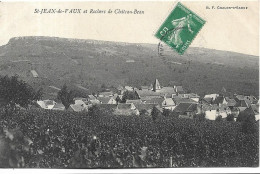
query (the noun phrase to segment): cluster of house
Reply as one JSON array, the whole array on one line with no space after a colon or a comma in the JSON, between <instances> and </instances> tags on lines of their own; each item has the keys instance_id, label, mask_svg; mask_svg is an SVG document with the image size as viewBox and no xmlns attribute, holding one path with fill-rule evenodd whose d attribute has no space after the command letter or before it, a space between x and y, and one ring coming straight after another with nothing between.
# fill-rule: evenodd
<instances>
[{"instance_id":1,"label":"cluster of house","mask_svg":"<svg viewBox=\"0 0 260 174\"><path fill-rule=\"evenodd\" d=\"M70 105L68 110L77 112L86 111L93 105L99 105L100 108L112 109L115 115L139 115L143 114L150 115L155 106L161 113L165 109L173 111L181 118L193 118L197 114L204 113L206 118L210 120L214 120L218 117L226 118L229 114L233 114L236 120L237 116L242 113L249 114L254 114L256 119L259 120L259 100L255 97L251 95L250 96L238 95L234 94L233 97L229 97L225 96L226 91L224 87L220 94L209 94L202 97L194 93L186 93L182 86L178 86L162 87L157 79L149 86L143 86L139 89L128 86L118 86L118 94L111 91L106 92L102 92L97 95L90 95L86 98L74 98L75 103ZM65 107L60 103L50 100L44 100L42 101L37 101L39 106L44 109L61 110L65 110ZM126 100L124 104L118 101L122 100L123 94L127 91L134 93L138 99L130 100Z\"/></svg>"}]
</instances>

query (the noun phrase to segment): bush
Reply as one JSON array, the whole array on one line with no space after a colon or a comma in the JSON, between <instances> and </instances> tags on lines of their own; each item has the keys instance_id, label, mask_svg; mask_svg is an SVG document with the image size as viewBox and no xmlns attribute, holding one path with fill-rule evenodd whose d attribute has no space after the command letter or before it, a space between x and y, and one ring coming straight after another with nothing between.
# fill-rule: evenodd
<instances>
[{"instance_id":1,"label":"bush","mask_svg":"<svg viewBox=\"0 0 260 174\"><path fill-rule=\"evenodd\" d=\"M228 121L234 121L234 115L233 114L229 114L226 119Z\"/></svg>"},{"instance_id":2,"label":"bush","mask_svg":"<svg viewBox=\"0 0 260 174\"><path fill-rule=\"evenodd\" d=\"M222 121L222 116L221 115L217 116L217 117L215 121L220 122Z\"/></svg>"},{"instance_id":3,"label":"bush","mask_svg":"<svg viewBox=\"0 0 260 174\"><path fill-rule=\"evenodd\" d=\"M0 122L0 128L8 120L11 124L10 129L14 130L17 126L23 134L31 139L33 143L27 152L19 151L20 145L16 152L24 158L24 165L19 166L29 168L34 167L47 168L116 168L149 167L255 167L259 165L259 138L257 133L253 134L246 134L240 131L242 128L242 124L237 122L219 122L206 120L198 122L191 119L181 119L169 117L161 117L152 122L152 117L124 116L116 116L107 114L107 110L102 110L99 108L90 112L88 117L83 113L78 113L65 111L37 110L22 111L6 118ZM92 114L97 115L101 118L96 121L91 118ZM93 149L93 141L97 140L97 144ZM9 167L6 163L2 163L4 167ZM172 166L168 166L171 162Z\"/></svg>"}]
</instances>

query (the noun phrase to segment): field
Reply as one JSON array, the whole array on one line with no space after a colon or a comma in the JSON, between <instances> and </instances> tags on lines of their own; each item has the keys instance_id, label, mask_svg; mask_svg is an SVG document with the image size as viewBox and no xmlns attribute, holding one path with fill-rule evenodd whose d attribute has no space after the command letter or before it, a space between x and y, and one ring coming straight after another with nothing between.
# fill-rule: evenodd
<instances>
[{"instance_id":1,"label":"field","mask_svg":"<svg viewBox=\"0 0 260 174\"><path fill-rule=\"evenodd\" d=\"M13 135L13 140L8 143L12 145L11 152L7 147L3 145L3 136L0 137L0 166L53 168L121 168L144 167L255 167L259 165L259 125L255 124L256 128L254 133L244 133L242 130L242 124L238 122L195 120L159 117L155 122L151 117L123 116L114 116L108 111L101 110L97 108L88 113L78 113L42 110L19 111L18 113L8 116L1 112L1 122L0 127L9 124L9 134ZM18 165L15 162L19 163L17 155L24 158L22 164ZM29 141L29 145L21 145ZM6 156L12 158L6 161ZM22 137L26 137L26 141Z\"/></svg>"},{"instance_id":2,"label":"field","mask_svg":"<svg viewBox=\"0 0 260 174\"><path fill-rule=\"evenodd\" d=\"M207 93L219 93L224 86L230 93L253 95L258 97L259 81L259 61L257 56L254 56L230 52L200 48L189 48L186 53L182 56L164 46L163 56L158 56L158 44L134 44L89 40L69 39L50 37L21 37L19 38L13 38L5 45L0 47L0 75L10 75L19 74L20 78L36 88L40 86L44 88L45 95L44 99L55 98L56 89L48 87L51 86L61 88L64 83L69 84L71 88L88 93L96 92L101 89L102 84L107 87L118 87L118 85L129 85L137 87L144 85L150 85L157 78L162 86L175 85L183 85L184 88L200 95ZM29 70L34 70L39 74L39 78L34 78Z\"/></svg>"}]
</instances>

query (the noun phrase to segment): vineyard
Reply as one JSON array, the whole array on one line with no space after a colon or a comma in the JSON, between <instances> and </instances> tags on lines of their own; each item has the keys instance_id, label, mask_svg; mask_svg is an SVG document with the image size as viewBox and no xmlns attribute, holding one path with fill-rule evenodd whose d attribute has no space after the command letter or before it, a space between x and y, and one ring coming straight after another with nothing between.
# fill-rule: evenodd
<instances>
[{"instance_id":1,"label":"vineyard","mask_svg":"<svg viewBox=\"0 0 260 174\"><path fill-rule=\"evenodd\" d=\"M114 116L108 111L95 109L88 113L80 113L34 109L36 110L19 111L11 115L1 112L0 127L0 167L51 168L121 168L144 167L244 167L255 167L259 165L259 128L258 124L254 124L255 128L255 132L245 133L242 131L243 125L238 122L198 120L170 118L161 116L154 121L151 117L123 116Z\"/></svg>"}]
</instances>

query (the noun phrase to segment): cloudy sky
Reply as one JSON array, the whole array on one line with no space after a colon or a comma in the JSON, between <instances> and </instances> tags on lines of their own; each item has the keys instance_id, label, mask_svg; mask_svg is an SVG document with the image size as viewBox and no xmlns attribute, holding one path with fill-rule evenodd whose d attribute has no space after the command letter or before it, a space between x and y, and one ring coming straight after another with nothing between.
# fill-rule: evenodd
<instances>
[{"instance_id":1,"label":"cloudy sky","mask_svg":"<svg viewBox=\"0 0 260 174\"><path fill-rule=\"evenodd\" d=\"M135 43L158 43L158 41L153 35L174 7L175 2L171 1L160 2L156 1L154 2L63 2L0 2L0 45L6 44L10 38L20 36L50 36L70 38L89 39L126 42ZM225 50L243 53L253 55L259 55L258 45L259 33L259 14L258 16L259 6L258 1L236 2L209 2L205 1L201 2L188 2L184 1L183 4L207 21L205 25L190 46L197 47L203 47L220 50ZM108 11L110 8L113 12L115 9L128 10L139 10L144 11L144 15L130 14L77 14L34 14L35 9L43 9L41 8L72 9L72 8L85 10L96 9ZM210 9L206 10L206 6L213 6L218 7L235 6L248 7L248 10L224 10Z\"/></svg>"}]
</instances>

